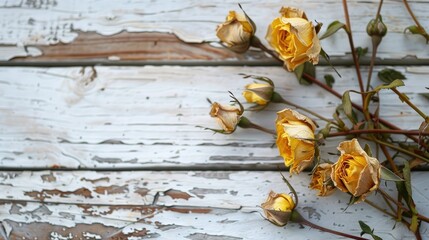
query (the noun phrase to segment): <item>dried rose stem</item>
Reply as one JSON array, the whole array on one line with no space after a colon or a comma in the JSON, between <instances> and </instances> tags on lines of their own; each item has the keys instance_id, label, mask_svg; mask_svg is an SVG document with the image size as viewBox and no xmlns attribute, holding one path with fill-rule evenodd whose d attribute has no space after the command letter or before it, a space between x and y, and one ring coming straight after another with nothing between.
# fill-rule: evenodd
<instances>
[{"instance_id":1,"label":"dried rose stem","mask_svg":"<svg viewBox=\"0 0 429 240\"><path fill-rule=\"evenodd\" d=\"M384 145L381 144L379 145L381 149L386 157L391 167L395 174L399 175L400 173L397 167L387 149Z\"/></svg>"},{"instance_id":2,"label":"dried rose stem","mask_svg":"<svg viewBox=\"0 0 429 240\"><path fill-rule=\"evenodd\" d=\"M402 148L393 144L380 140L376 138L368 139L370 138L363 138L372 141L373 141L380 144L403 153L414 157L422 160L428 163L429 163L429 158L426 157L422 155L418 154L415 153Z\"/></svg>"},{"instance_id":3,"label":"dried rose stem","mask_svg":"<svg viewBox=\"0 0 429 240\"><path fill-rule=\"evenodd\" d=\"M288 105L289 105L296 108L304 111L316 117L329 123L331 123L337 126L338 126L338 124L329 119L326 118L320 115L315 112L291 102L286 100L279 95L280 94L275 93L273 94L276 94L275 98L275 100L277 100L272 102L282 103ZM428 134L429 136L429 133Z\"/></svg>"},{"instance_id":4,"label":"dried rose stem","mask_svg":"<svg viewBox=\"0 0 429 240\"><path fill-rule=\"evenodd\" d=\"M313 83L324 89L333 95L340 99L342 99L342 95L319 80L306 73L303 73L303 77ZM258 47L262 50L270 55L277 60L281 62L283 62L283 60L278 57L278 55L271 50L269 49L259 41L258 41L256 46L254 47ZM400 128L389 122L381 118L378 118L378 121L387 127L392 129L399 130L400 130ZM426 149L429 149L429 147L424 143L419 141L419 139L412 135L406 135L407 137L411 139L415 142L419 144ZM357 104L353 102L352 101L352 106L359 111L363 112L363 108ZM369 115L372 117L375 115L371 114Z\"/></svg>"},{"instance_id":5,"label":"dried rose stem","mask_svg":"<svg viewBox=\"0 0 429 240\"><path fill-rule=\"evenodd\" d=\"M292 212L291 220L294 222L299 223L306 226L310 227L326 232L344 237L351 238L349 239L364 240L368 240L365 238L359 237L344 233L340 232L330 229L322 227L318 225L312 223L305 219L296 211L296 210Z\"/></svg>"},{"instance_id":6,"label":"dried rose stem","mask_svg":"<svg viewBox=\"0 0 429 240\"><path fill-rule=\"evenodd\" d=\"M385 209L382 208L371 201L367 199L365 199L364 202L378 210L386 214L387 215L391 216L392 218L396 219L396 216L393 214L389 212Z\"/></svg>"},{"instance_id":7,"label":"dried rose stem","mask_svg":"<svg viewBox=\"0 0 429 240\"><path fill-rule=\"evenodd\" d=\"M364 93L364 87L362 78L360 70L359 60L354 46L353 37L352 33L350 19L347 4L347 0L343 0L343 7L345 16L346 24L346 32L348 37L352 55L358 79L360 90L360 92ZM364 102L365 94L362 94L362 103Z\"/></svg>"},{"instance_id":8,"label":"dried rose stem","mask_svg":"<svg viewBox=\"0 0 429 240\"><path fill-rule=\"evenodd\" d=\"M349 135L356 134L373 134L371 133L380 134L386 133L389 134L397 134L412 135L416 135L429 136L429 132L426 132L422 133L417 130L404 130L386 129L361 129L357 130L352 130L339 132L331 133L330 132L329 137L333 137Z\"/></svg>"},{"instance_id":9,"label":"dried rose stem","mask_svg":"<svg viewBox=\"0 0 429 240\"><path fill-rule=\"evenodd\" d=\"M419 22L411 9L411 7L409 5L407 0L403 0L403 2L406 8L416 25L419 29L421 29L426 36L425 37L428 42L429 40L427 34L425 30L421 24Z\"/></svg>"},{"instance_id":10,"label":"dried rose stem","mask_svg":"<svg viewBox=\"0 0 429 240\"><path fill-rule=\"evenodd\" d=\"M429 117L424 113L416 106L410 101L409 100L403 93L399 92L396 88L392 88L391 90L396 93L401 100L406 103L414 110L427 122L429 122Z\"/></svg>"},{"instance_id":11,"label":"dried rose stem","mask_svg":"<svg viewBox=\"0 0 429 240\"><path fill-rule=\"evenodd\" d=\"M366 88L366 92L368 92L370 87L371 79L373 71L373 68L375 64L375 60L378 48L379 43L376 44L373 40L372 43L372 54L370 62L370 66L369 66L367 83ZM379 18L381 9L383 2L383 0L380 0L380 1L376 15L375 19L377 20Z\"/></svg>"},{"instance_id":12,"label":"dried rose stem","mask_svg":"<svg viewBox=\"0 0 429 240\"><path fill-rule=\"evenodd\" d=\"M340 99L342 99L342 95L328 86L323 83L319 80L305 73L303 73L303 77L308 80L317 85L321 87ZM400 128L389 122L381 118L378 118L378 121L387 127L391 129L397 130L401 130ZM419 143L419 139L412 135L406 135L407 137L411 139L415 142L419 144L426 149L429 149L429 148L425 143L421 142ZM361 112L363 112L363 110L362 106L355 104L357 103L352 102L352 106L356 109ZM370 113L370 117L374 117L374 115Z\"/></svg>"},{"instance_id":13,"label":"dried rose stem","mask_svg":"<svg viewBox=\"0 0 429 240\"><path fill-rule=\"evenodd\" d=\"M401 203L392 198L390 195L383 190L379 188L377 191L380 193L393 203L402 209L408 212L411 211L407 208ZM421 220L425 222L429 223L429 218L423 215L419 214L417 214L417 217Z\"/></svg>"}]
</instances>

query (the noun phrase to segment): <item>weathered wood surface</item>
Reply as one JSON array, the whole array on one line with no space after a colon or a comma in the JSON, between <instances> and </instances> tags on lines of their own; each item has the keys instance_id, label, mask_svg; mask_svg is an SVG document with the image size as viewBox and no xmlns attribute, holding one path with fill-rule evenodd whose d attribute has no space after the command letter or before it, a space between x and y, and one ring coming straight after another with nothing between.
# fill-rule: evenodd
<instances>
[{"instance_id":1,"label":"weathered wood surface","mask_svg":"<svg viewBox=\"0 0 429 240\"><path fill-rule=\"evenodd\" d=\"M223 48L216 49L205 44L191 46L182 44L170 36L160 35L163 39L147 38L144 32L158 32L173 33L184 42L195 43L218 41L215 35L216 26L223 21L229 10L239 10L236 2L226 1L205 2L201 1L130 1L126 2L98 1L38 1L4 0L0 2L0 60L8 60L16 57L41 56L29 61L47 61L55 63L57 59L69 61L75 59L88 59L133 60L137 58L141 60L180 60L184 59L203 60L223 60L237 57ZM380 45L378 57L382 59L401 59L407 57L409 62L416 58L429 60L429 51L423 37L403 33L405 28L414 24L401 1L385 1L381 14L389 30L386 40ZM243 7L256 23L258 27L257 35L263 40L268 25L277 14L281 6L286 4L304 9L311 20L324 23L323 32L333 20L344 21L341 1L294 0L287 3L279 1L259 1L253 0L241 3ZM375 16L378 1L374 0L366 1L354 0L349 2L356 46L370 47L370 40L365 31L368 21ZM332 57L343 56L350 51L344 32L340 32L332 38L323 41L323 47ZM427 13L429 2L426 0L410 1L414 12L423 26L429 28L429 17ZM253 59L261 54L250 55L246 58ZM104 43L100 43L101 36L105 36ZM170 42L174 46L167 46Z\"/></svg>"},{"instance_id":2,"label":"weathered wood surface","mask_svg":"<svg viewBox=\"0 0 429 240\"><path fill-rule=\"evenodd\" d=\"M340 101L317 86L299 86L293 74L287 74L279 67L176 67L172 66L158 67L139 67L51 68L0 68L0 91L2 98L0 102L0 166L14 168L124 168L155 169L159 168L240 169L276 169L282 162L275 147L273 136L253 130L239 130L233 135L214 134L196 126L218 128L214 119L209 116L210 105L205 98L227 104L230 100L227 91L231 91L242 100L241 92L244 86L253 80L242 78L239 73L262 75L272 78L278 91L290 101L305 105L329 119ZM382 91L381 116L404 129L418 129L422 119L412 111L391 91ZM428 99L419 94L428 92L423 81L429 71L428 67L401 67L396 69L407 75L406 86L399 89L405 93L425 112L429 112ZM265 111L244 113L253 121L274 130L275 112L286 106L273 104ZM350 89L358 89L353 68L338 68L343 77L336 77L334 88L340 92ZM336 152L337 140L329 142L323 156L335 161L327 152ZM318 67L318 76L328 73L334 74L329 67ZM321 121L317 121L322 128L326 124ZM359 95L351 95L354 99L359 100ZM376 79L373 84L381 84Z\"/></svg>"},{"instance_id":3,"label":"weathered wood surface","mask_svg":"<svg viewBox=\"0 0 429 240\"><path fill-rule=\"evenodd\" d=\"M95 172L91 171L67 172L56 171L20 172L4 172L0 174L0 218L2 226L0 232L14 239L93 239L133 239L151 238L166 239L263 239L268 237L278 239L316 239L338 239L338 237L307 228L303 229L298 224L290 224L283 228L277 227L262 219L260 206L270 189L283 193L288 190L276 171L254 172L195 171L167 172ZM354 205L347 207L349 198L345 193L337 192L326 198L315 197L315 193L307 189L309 178L303 174L290 179L298 191L300 200L299 211L307 218L315 223L359 236L360 230L357 220L362 220L374 227L376 234L385 239L405 239L412 238L412 234L399 223L394 229L395 222L364 203ZM429 194L426 181L427 174L422 172L414 172L412 177L416 201L422 214L429 214ZM424 239L429 239L429 225L425 223L421 226ZM372 200L376 200L380 196L372 196Z\"/></svg>"}]
</instances>

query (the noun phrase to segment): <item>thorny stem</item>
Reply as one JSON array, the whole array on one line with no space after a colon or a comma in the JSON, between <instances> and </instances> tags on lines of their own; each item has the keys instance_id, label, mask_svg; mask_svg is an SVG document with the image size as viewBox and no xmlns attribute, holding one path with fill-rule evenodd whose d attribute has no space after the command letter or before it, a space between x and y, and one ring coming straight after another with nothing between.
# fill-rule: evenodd
<instances>
[{"instance_id":1,"label":"thorny stem","mask_svg":"<svg viewBox=\"0 0 429 240\"><path fill-rule=\"evenodd\" d=\"M326 232L344 237L351 238L349 239L364 240L368 240L365 238L359 237L351 235L346 233L340 232L330 229L322 227L318 225L312 223L305 219L295 210L292 213L291 219L293 222L300 223L300 224Z\"/></svg>"},{"instance_id":2,"label":"thorny stem","mask_svg":"<svg viewBox=\"0 0 429 240\"><path fill-rule=\"evenodd\" d=\"M347 0L343 0L343 6L346 22L346 30L349 41L350 46L353 59L358 79L360 90L363 93L364 91L363 81L362 79L358 57L354 46L353 37L351 27L350 18L347 5ZM366 94L362 94L362 104L364 101L365 95Z\"/></svg>"},{"instance_id":3,"label":"thorny stem","mask_svg":"<svg viewBox=\"0 0 429 240\"><path fill-rule=\"evenodd\" d=\"M429 122L429 120L428 116L424 113L416 106L410 101L409 100L404 94L399 92L396 88L392 88L391 90L396 93L401 100L402 101L406 103L414 110L427 122Z\"/></svg>"}]
</instances>

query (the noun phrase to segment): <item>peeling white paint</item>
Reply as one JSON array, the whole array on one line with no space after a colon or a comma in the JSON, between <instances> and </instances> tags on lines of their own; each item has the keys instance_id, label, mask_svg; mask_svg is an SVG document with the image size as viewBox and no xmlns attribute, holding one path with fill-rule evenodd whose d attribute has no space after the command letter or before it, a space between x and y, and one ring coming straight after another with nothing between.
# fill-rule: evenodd
<instances>
[{"instance_id":1,"label":"peeling white paint","mask_svg":"<svg viewBox=\"0 0 429 240\"><path fill-rule=\"evenodd\" d=\"M112 1L52 1L38 3L17 0L0 3L0 27L0 44L13 45L50 45L60 43L71 43L77 36L76 31L91 32L96 32L103 35L113 35L122 31L135 32L167 32L176 34L183 41L195 43L211 41L218 41L215 35L216 26L224 20L229 10L241 11L235 2L225 1L207 2L190 0L184 1L134 1L125 3ZM380 46L378 57L383 58L401 58L408 55L414 55L420 58L429 58L429 54L424 38L416 35L402 34L405 28L414 24L401 1L385 1L381 14L389 30L387 36ZM291 6L299 7L305 10L310 20L324 23L323 32L329 24L336 20L344 21L342 7L340 1L321 2L321 1L296 0L287 2ZM356 1L349 1L349 7L356 46L366 47L370 46L370 40L366 33L366 25L376 12L378 1ZM241 3L243 7L257 25L258 29L257 34L263 40L268 26L284 3L277 1L259 1L254 0ZM345 35L341 32L332 38L323 41L323 46L326 52L333 56L341 56L350 51ZM416 15L423 26L429 26L429 18L426 12L427 0L410 2ZM0 59L8 59L19 54L18 52L9 52L8 57L1 56ZM331 11L335 9L340 11Z\"/></svg>"},{"instance_id":2,"label":"peeling white paint","mask_svg":"<svg viewBox=\"0 0 429 240\"><path fill-rule=\"evenodd\" d=\"M330 119L340 101L316 86L299 86L293 74L287 74L279 67L180 67L172 66L158 67L146 66L142 67L48 68L0 68L0 121L1 141L9 144L0 144L0 165L6 167L51 167L56 166L77 168L188 166L256 166L273 166L282 162L271 136L254 130L239 129L232 135L215 135L196 126L217 128L216 122L209 116L209 105L206 98L223 103L230 101L227 91L231 91L243 102L241 91L251 80L242 78L238 73L244 73L271 77L276 85L276 90L292 102L299 103ZM381 92L381 116L404 129L418 129L422 120L397 98L395 93L386 90ZM425 112L429 112L428 100L418 94L429 92L422 85L422 74L428 67L394 67L406 75L405 86L398 89L406 94ZM281 104L272 104L263 112L245 112L248 118L268 128L274 129L275 112L284 108ZM358 87L353 68L337 67L343 78L336 77L334 88L340 92ZM335 161L327 152L337 152L338 139L330 139L326 144L323 157ZM336 75L330 67L317 67L319 78L327 74ZM360 101L358 94L352 94L353 100ZM382 84L379 80L373 79L373 85ZM384 67L375 69L374 77ZM319 125L323 128L324 122L316 119Z\"/></svg>"}]
</instances>

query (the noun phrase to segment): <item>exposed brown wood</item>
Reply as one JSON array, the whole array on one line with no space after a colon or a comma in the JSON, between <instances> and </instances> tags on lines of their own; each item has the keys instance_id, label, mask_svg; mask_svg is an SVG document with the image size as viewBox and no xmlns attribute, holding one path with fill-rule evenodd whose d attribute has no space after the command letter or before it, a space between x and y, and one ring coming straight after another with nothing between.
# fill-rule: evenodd
<instances>
[{"instance_id":1,"label":"exposed brown wood","mask_svg":"<svg viewBox=\"0 0 429 240\"><path fill-rule=\"evenodd\" d=\"M222 60L230 58L243 58L243 56L234 53L225 48L212 46L208 43L185 43L173 34L168 33L150 32L141 32L139 33L125 32L109 36L105 36L94 32L78 32L78 36L75 40L68 44L60 43L54 45L44 46L37 46L38 49L42 51L42 55L35 57L16 57L12 61L54 61L91 60L111 60L113 61L124 60Z\"/></svg>"}]
</instances>

